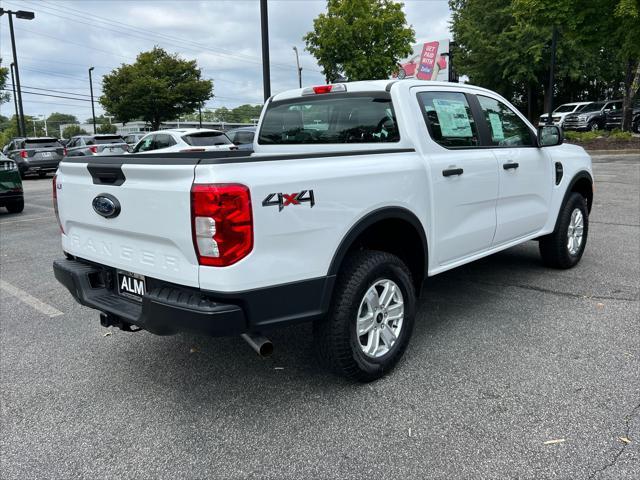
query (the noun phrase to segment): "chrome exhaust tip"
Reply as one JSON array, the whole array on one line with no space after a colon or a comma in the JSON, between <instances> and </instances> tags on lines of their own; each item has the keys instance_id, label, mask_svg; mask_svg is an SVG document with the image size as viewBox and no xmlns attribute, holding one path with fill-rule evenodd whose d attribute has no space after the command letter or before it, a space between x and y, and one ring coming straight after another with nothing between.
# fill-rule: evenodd
<instances>
[{"instance_id":1,"label":"chrome exhaust tip","mask_svg":"<svg viewBox=\"0 0 640 480\"><path fill-rule=\"evenodd\" d=\"M257 354L261 357L265 358L271 356L273 352L273 346L272 342L268 339L260 335L249 333L244 333L246 334L241 334L241 336Z\"/></svg>"}]
</instances>

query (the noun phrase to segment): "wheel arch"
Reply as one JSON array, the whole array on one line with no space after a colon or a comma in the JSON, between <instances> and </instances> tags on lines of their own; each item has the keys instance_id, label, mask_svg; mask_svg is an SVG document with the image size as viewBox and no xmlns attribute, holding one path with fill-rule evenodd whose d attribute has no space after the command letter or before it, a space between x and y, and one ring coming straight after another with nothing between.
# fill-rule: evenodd
<instances>
[{"instance_id":1,"label":"wheel arch","mask_svg":"<svg viewBox=\"0 0 640 480\"><path fill-rule=\"evenodd\" d=\"M587 207L589 214L591 211L593 200L593 179L589 172L583 170L576 174L569 183L563 198L562 205L564 205L571 193L578 193L585 197L587 201Z\"/></svg>"},{"instance_id":2,"label":"wheel arch","mask_svg":"<svg viewBox=\"0 0 640 480\"><path fill-rule=\"evenodd\" d=\"M399 256L411 271L417 295L419 294L422 283L427 275L428 269L428 246L426 232L421 222L415 214L406 208L398 207L383 207L367 214L349 229L335 252L329 268L328 275L333 276L337 275L344 260L350 251L359 248L369 248L388 252Z\"/></svg>"}]
</instances>

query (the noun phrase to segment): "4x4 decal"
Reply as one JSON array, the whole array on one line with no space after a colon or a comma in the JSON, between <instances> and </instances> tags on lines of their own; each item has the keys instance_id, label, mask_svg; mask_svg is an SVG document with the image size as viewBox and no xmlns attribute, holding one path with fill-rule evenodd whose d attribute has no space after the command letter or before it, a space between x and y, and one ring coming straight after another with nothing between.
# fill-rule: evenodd
<instances>
[{"instance_id":1,"label":"4x4 decal","mask_svg":"<svg viewBox=\"0 0 640 480\"><path fill-rule=\"evenodd\" d=\"M262 202L262 206L278 206L280 212L285 207L291 205L299 205L303 203L309 203L311 208L315 205L314 190L302 190L301 192L289 194L285 193L270 193Z\"/></svg>"}]
</instances>

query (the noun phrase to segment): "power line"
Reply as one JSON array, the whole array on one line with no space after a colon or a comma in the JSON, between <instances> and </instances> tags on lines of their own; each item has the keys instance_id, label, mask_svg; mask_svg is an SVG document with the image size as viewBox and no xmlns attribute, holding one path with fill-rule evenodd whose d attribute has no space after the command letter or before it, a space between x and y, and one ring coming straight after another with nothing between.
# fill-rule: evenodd
<instances>
[{"instance_id":1,"label":"power line","mask_svg":"<svg viewBox=\"0 0 640 480\"><path fill-rule=\"evenodd\" d=\"M155 40L147 35L140 34L140 31L145 31L152 35L156 38L160 38L177 43L213 52L220 55L247 61L261 65L262 61L259 57L250 55L242 54L218 47L214 48L189 40L180 37L154 32L154 31L96 15L92 13L67 7L63 10L49 5L45 6L37 3L37 8L46 8L43 13L93 27L115 32L147 40ZM109 27L81 21L74 18L68 12L76 12L84 17L89 16L93 19L99 19L106 23ZM288 70L298 68L292 65L271 62L272 66ZM322 73L320 70L310 68L306 70ZM63 16L52 12L58 12L64 14ZM32 4L35 9L36 4ZM192 47L190 51L194 51ZM28 4L31 2L24 2Z\"/></svg>"},{"instance_id":2,"label":"power line","mask_svg":"<svg viewBox=\"0 0 640 480\"><path fill-rule=\"evenodd\" d=\"M22 90L21 94L28 94L33 95L50 97L66 99L77 101L90 102L92 101L89 99L84 99L58 95L33 92ZM6 92L10 92L13 90L6 88L2 88L1 90L8 91Z\"/></svg>"},{"instance_id":3,"label":"power line","mask_svg":"<svg viewBox=\"0 0 640 480\"><path fill-rule=\"evenodd\" d=\"M26 85L22 85L23 88L29 88L27 89L46 91L56 93L66 94L70 95L79 96L90 97L90 95L77 93L63 91L45 88L39 87L35 87ZM13 84L9 84L10 87Z\"/></svg>"}]
</instances>

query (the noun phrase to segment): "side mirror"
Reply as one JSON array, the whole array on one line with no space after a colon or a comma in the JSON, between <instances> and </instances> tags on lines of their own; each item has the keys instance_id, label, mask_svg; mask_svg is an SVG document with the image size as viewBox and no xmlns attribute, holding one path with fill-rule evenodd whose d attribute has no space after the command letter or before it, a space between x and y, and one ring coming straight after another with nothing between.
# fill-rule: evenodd
<instances>
[{"instance_id":1,"label":"side mirror","mask_svg":"<svg viewBox=\"0 0 640 480\"><path fill-rule=\"evenodd\" d=\"M562 144L564 140L563 134L561 128L555 125L546 125L538 128L538 146L543 147L554 146Z\"/></svg>"}]
</instances>

